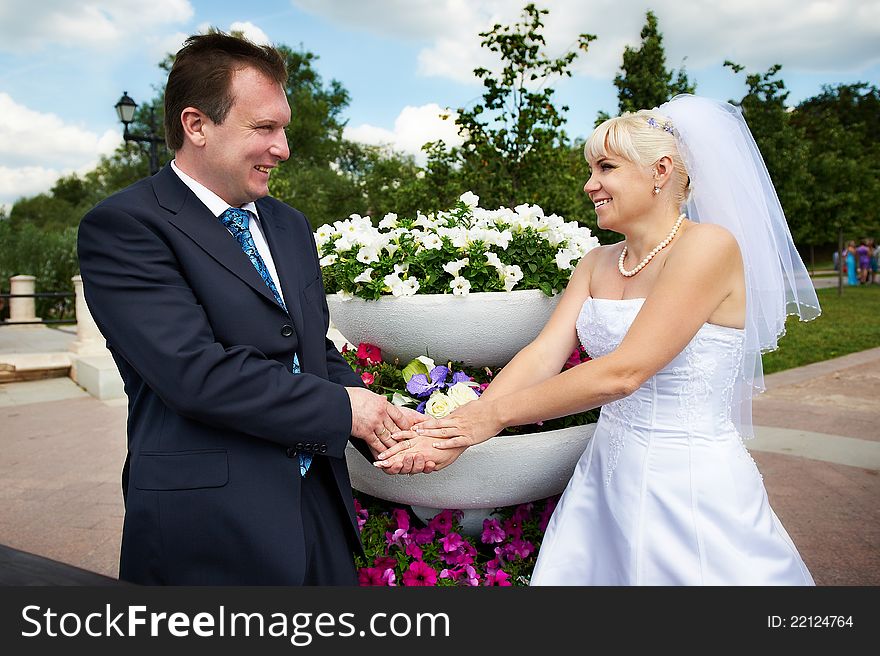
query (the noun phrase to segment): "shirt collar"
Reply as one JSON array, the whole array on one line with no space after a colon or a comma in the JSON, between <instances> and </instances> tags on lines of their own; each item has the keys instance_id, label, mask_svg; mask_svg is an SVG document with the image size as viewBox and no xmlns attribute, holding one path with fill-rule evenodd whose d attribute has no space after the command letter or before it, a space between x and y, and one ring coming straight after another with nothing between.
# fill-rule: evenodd
<instances>
[{"instance_id":1,"label":"shirt collar","mask_svg":"<svg viewBox=\"0 0 880 656\"><path fill-rule=\"evenodd\" d=\"M199 182L182 171L176 164L175 160L171 160L171 168L175 173L193 192L216 217L220 217L229 207L227 203L212 191ZM242 209L252 212L255 216L259 217L255 203L252 201L241 206Z\"/></svg>"}]
</instances>

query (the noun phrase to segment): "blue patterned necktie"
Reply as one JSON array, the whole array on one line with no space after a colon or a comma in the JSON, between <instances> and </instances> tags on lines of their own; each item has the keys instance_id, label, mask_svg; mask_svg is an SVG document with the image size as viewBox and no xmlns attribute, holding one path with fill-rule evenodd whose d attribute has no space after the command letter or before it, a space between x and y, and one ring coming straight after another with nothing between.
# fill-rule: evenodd
<instances>
[{"instance_id":1,"label":"blue patterned necktie","mask_svg":"<svg viewBox=\"0 0 880 656\"><path fill-rule=\"evenodd\" d=\"M220 215L220 220L238 242L244 252L248 257L255 268L274 296L279 305L286 310L286 306L272 277L264 261L258 252L249 227L251 216L249 211L238 208L229 208ZM305 475L312 461L312 454L298 453L301 476ZM293 374L300 374L301 370L297 355L295 352L292 369Z\"/></svg>"}]
</instances>

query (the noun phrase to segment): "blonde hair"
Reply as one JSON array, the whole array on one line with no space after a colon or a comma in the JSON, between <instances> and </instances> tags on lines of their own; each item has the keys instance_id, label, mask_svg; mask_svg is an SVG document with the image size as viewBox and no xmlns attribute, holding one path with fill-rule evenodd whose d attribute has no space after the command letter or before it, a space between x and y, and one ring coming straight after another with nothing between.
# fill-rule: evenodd
<instances>
[{"instance_id":1,"label":"blonde hair","mask_svg":"<svg viewBox=\"0 0 880 656\"><path fill-rule=\"evenodd\" d=\"M669 156L673 163L672 187L673 197L679 207L683 206L687 201L690 193L689 176L677 146L673 132L674 126L669 118L655 110L640 110L633 113L627 112L618 117L608 119L598 126L587 140L584 149L585 158L589 161L608 156L610 152L631 162L645 166L651 166L664 156Z\"/></svg>"}]
</instances>

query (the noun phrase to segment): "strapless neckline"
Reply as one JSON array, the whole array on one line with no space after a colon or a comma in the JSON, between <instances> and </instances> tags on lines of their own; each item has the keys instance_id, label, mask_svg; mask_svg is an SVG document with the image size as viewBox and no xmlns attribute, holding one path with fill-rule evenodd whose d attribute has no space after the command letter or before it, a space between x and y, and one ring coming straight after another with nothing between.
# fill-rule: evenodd
<instances>
[{"instance_id":1,"label":"strapless neckline","mask_svg":"<svg viewBox=\"0 0 880 656\"><path fill-rule=\"evenodd\" d=\"M647 299L644 297L640 297L625 299L612 299L588 296L585 300L585 304L588 301L597 301L611 303L628 303L635 302L642 303ZM725 331L730 331L734 334L744 334L744 329L705 322L702 326Z\"/></svg>"}]
</instances>

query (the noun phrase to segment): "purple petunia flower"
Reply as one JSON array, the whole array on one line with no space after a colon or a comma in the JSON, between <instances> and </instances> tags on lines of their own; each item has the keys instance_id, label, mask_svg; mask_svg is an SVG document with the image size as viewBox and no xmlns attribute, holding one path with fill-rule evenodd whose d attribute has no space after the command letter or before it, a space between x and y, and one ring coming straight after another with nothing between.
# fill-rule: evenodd
<instances>
[{"instance_id":1,"label":"purple petunia flower","mask_svg":"<svg viewBox=\"0 0 880 656\"><path fill-rule=\"evenodd\" d=\"M506 535L502 528L498 519L490 518L483 521L483 530L481 536L481 541L485 544L500 543L505 539Z\"/></svg>"},{"instance_id":2,"label":"purple petunia flower","mask_svg":"<svg viewBox=\"0 0 880 656\"><path fill-rule=\"evenodd\" d=\"M533 507L533 503L526 503L518 506L514 511L512 515L512 519L518 523L521 524L530 518Z\"/></svg>"},{"instance_id":3,"label":"purple petunia flower","mask_svg":"<svg viewBox=\"0 0 880 656\"><path fill-rule=\"evenodd\" d=\"M512 517L505 521L503 525L504 530L509 537L516 539L520 539L522 536L522 525L516 518Z\"/></svg>"},{"instance_id":4,"label":"purple petunia flower","mask_svg":"<svg viewBox=\"0 0 880 656\"><path fill-rule=\"evenodd\" d=\"M534 546L531 542L518 539L513 541L508 545L510 553L524 559L528 557L535 550Z\"/></svg>"},{"instance_id":5,"label":"purple petunia flower","mask_svg":"<svg viewBox=\"0 0 880 656\"><path fill-rule=\"evenodd\" d=\"M388 556L380 556L375 558L373 563L374 567L383 570L396 567L397 563L396 559L392 557Z\"/></svg>"},{"instance_id":6,"label":"purple petunia flower","mask_svg":"<svg viewBox=\"0 0 880 656\"><path fill-rule=\"evenodd\" d=\"M462 582L470 586L479 586L479 576L473 566L469 565L465 565L465 566L453 569L443 569L440 574L440 578L448 578L458 582Z\"/></svg>"},{"instance_id":7,"label":"purple petunia flower","mask_svg":"<svg viewBox=\"0 0 880 656\"><path fill-rule=\"evenodd\" d=\"M423 558L423 552L420 547L413 543L408 543L405 550L406 555L414 558L420 560Z\"/></svg>"}]
</instances>

